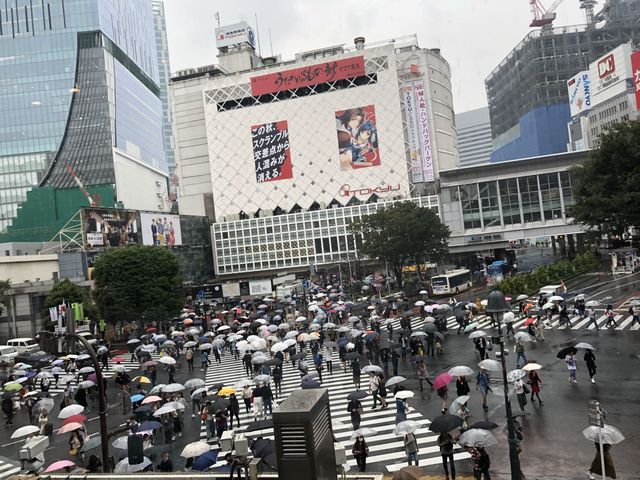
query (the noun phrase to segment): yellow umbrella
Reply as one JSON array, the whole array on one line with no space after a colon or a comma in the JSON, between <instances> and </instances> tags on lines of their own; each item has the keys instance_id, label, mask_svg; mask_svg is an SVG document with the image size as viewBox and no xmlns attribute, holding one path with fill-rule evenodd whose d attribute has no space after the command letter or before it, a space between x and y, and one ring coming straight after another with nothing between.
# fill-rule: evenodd
<instances>
[{"instance_id":1,"label":"yellow umbrella","mask_svg":"<svg viewBox=\"0 0 640 480\"><path fill-rule=\"evenodd\" d=\"M148 377L144 376L137 376L133 378L132 382L137 382L143 384L150 384L151 382L151 381Z\"/></svg>"},{"instance_id":2,"label":"yellow umbrella","mask_svg":"<svg viewBox=\"0 0 640 480\"><path fill-rule=\"evenodd\" d=\"M234 387L223 387L222 389L218 391L217 395L220 396L230 395L231 394L236 393L236 391Z\"/></svg>"}]
</instances>

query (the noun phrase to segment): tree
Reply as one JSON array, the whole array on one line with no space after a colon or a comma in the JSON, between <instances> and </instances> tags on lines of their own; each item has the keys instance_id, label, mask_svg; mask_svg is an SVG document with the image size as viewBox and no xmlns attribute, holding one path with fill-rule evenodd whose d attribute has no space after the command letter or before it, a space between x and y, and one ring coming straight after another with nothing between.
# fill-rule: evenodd
<instances>
[{"instance_id":1,"label":"tree","mask_svg":"<svg viewBox=\"0 0 640 480\"><path fill-rule=\"evenodd\" d=\"M570 211L576 222L585 225L598 234L606 234L616 236L622 235L630 227L640 227L640 122L635 121L615 125L606 133L600 137L601 145L582 166L576 167L571 171L574 181L573 193L575 202Z\"/></svg>"},{"instance_id":2,"label":"tree","mask_svg":"<svg viewBox=\"0 0 640 480\"><path fill-rule=\"evenodd\" d=\"M9 291L11 287L10 280L0 280L0 314L4 313L3 312L5 307L9 307Z\"/></svg>"},{"instance_id":3,"label":"tree","mask_svg":"<svg viewBox=\"0 0 640 480\"><path fill-rule=\"evenodd\" d=\"M52 330L54 327L50 320L49 313L49 308L58 306L65 302L69 305L73 303L82 303L84 312L86 317L95 322L98 318L98 310L92 299L88 290L74 283L67 279L61 281L56 283L44 301L43 322L43 328L46 330Z\"/></svg>"},{"instance_id":4,"label":"tree","mask_svg":"<svg viewBox=\"0 0 640 480\"><path fill-rule=\"evenodd\" d=\"M438 216L432 209L419 207L414 202L401 202L370 215L366 215L352 224L352 231L362 236L362 246L358 249L368 257L387 262L392 269L400 286L402 286L402 268L411 263L417 263L425 261L436 261L447 253L447 243L450 233L449 228L441 222Z\"/></svg>"},{"instance_id":5,"label":"tree","mask_svg":"<svg viewBox=\"0 0 640 480\"><path fill-rule=\"evenodd\" d=\"M94 294L99 308L105 320L113 323L118 320L136 322L142 327L144 321L163 321L175 315L183 305L178 258L169 250L157 247L134 245L110 250L95 262L94 277L96 286Z\"/></svg>"}]
</instances>

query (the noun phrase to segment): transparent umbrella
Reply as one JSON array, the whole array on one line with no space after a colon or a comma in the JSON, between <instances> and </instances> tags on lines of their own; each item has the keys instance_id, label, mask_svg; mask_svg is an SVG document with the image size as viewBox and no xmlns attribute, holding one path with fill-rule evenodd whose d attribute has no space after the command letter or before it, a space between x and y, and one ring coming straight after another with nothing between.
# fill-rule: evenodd
<instances>
[{"instance_id":1,"label":"transparent umbrella","mask_svg":"<svg viewBox=\"0 0 640 480\"><path fill-rule=\"evenodd\" d=\"M616 444L622 442L625 438L623 434L616 428L610 425L605 424L602 428L602 437L603 443L610 444ZM599 441L599 427L595 426L591 426L583 430L583 434L585 438L592 441L597 442Z\"/></svg>"},{"instance_id":2,"label":"transparent umbrella","mask_svg":"<svg viewBox=\"0 0 640 480\"><path fill-rule=\"evenodd\" d=\"M461 434L459 438L459 442L461 445L479 447L487 447L496 444L497 442L496 438L488 431L486 430L474 428L475 429L470 429Z\"/></svg>"},{"instance_id":3,"label":"transparent umbrella","mask_svg":"<svg viewBox=\"0 0 640 480\"><path fill-rule=\"evenodd\" d=\"M422 427L422 425L419 421L407 420L405 421L399 422L396 426L394 430L394 435L404 435L408 433L413 433Z\"/></svg>"},{"instance_id":4,"label":"transparent umbrella","mask_svg":"<svg viewBox=\"0 0 640 480\"><path fill-rule=\"evenodd\" d=\"M461 376L470 376L474 374L474 370L469 367L465 366L453 366L448 372L450 375L458 377ZM388 386L388 381L387 384Z\"/></svg>"}]
</instances>

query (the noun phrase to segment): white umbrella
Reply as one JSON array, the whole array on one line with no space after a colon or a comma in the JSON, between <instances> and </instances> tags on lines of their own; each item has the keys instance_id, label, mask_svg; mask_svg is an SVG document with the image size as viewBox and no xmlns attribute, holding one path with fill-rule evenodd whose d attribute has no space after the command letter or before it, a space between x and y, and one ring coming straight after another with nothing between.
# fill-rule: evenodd
<instances>
[{"instance_id":1,"label":"white umbrella","mask_svg":"<svg viewBox=\"0 0 640 480\"><path fill-rule=\"evenodd\" d=\"M388 387L398 384L406 380L406 378L402 376L393 376L387 380L386 385Z\"/></svg>"},{"instance_id":2,"label":"white umbrella","mask_svg":"<svg viewBox=\"0 0 640 480\"><path fill-rule=\"evenodd\" d=\"M493 445L497 443L497 441L493 435L489 431L477 428L473 428L466 431L460 435L458 443L462 445L479 447L480 446L485 447Z\"/></svg>"},{"instance_id":3,"label":"white umbrella","mask_svg":"<svg viewBox=\"0 0 640 480\"><path fill-rule=\"evenodd\" d=\"M171 401L173 402L168 402L162 407L169 407L174 408L177 410L183 410L187 407L186 406L182 401Z\"/></svg>"},{"instance_id":4,"label":"white umbrella","mask_svg":"<svg viewBox=\"0 0 640 480\"><path fill-rule=\"evenodd\" d=\"M483 369L490 371L501 371L501 365L496 360L486 359L478 363L478 366Z\"/></svg>"},{"instance_id":5,"label":"white umbrella","mask_svg":"<svg viewBox=\"0 0 640 480\"><path fill-rule=\"evenodd\" d=\"M480 301L481 305L486 307L488 305L488 301L489 300L485 299Z\"/></svg>"},{"instance_id":6,"label":"white umbrella","mask_svg":"<svg viewBox=\"0 0 640 480\"><path fill-rule=\"evenodd\" d=\"M475 330L477 331L473 331L469 336L470 339L473 339L486 336L488 334L482 330Z\"/></svg>"},{"instance_id":7,"label":"white umbrella","mask_svg":"<svg viewBox=\"0 0 640 480\"><path fill-rule=\"evenodd\" d=\"M449 413L450 413L455 415L462 406L463 405L470 399L469 395L462 395L453 400L449 408Z\"/></svg>"},{"instance_id":8,"label":"white umbrella","mask_svg":"<svg viewBox=\"0 0 640 480\"><path fill-rule=\"evenodd\" d=\"M22 437L33 434L40 431L40 428L36 426L32 425L29 425L21 427L14 431L10 438L13 439Z\"/></svg>"},{"instance_id":9,"label":"white umbrella","mask_svg":"<svg viewBox=\"0 0 640 480\"><path fill-rule=\"evenodd\" d=\"M597 350L590 344L585 342L581 342L577 344L576 343L575 348L582 349Z\"/></svg>"},{"instance_id":10,"label":"white umbrella","mask_svg":"<svg viewBox=\"0 0 640 480\"><path fill-rule=\"evenodd\" d=\"M112 442L112 446L115 448L120 449L128 449L128 440L129 436L122 436L117 438Z\"/></svg>"},{"instance_id":11,"label":"white umbrella","mask_svg":"<svg viewBox=\"0 0 640 480\"><path fill-rule=\"evenodd\" d=\"M532 337L526 332L517 332L514 336L514 338L523 342L529 342L533 341Z\"/></svg>"},{"instance_id":12,"label":"white umbrella","mask_svg":"<svg viewBox=\"0 0 640 480\"><path fill-rule=\"evenodd\" d=\"M556 295L552 296L549 299L550 302L562 302L565 300L562 296Z\"/></svg>"},{"instance_id":13,"label":"white umbrella","mask_svg":"<svg viewBox=\"0 0 640 480\"><path fill-rule=\"evenodd\" d=\"M184 385L185 388L188 389L195 387L201 387L205 385L205 381L202 379L198 378L194 378L186 381Z\"/></svg>"},{"instance_id":14,"label":"white umbrella","mask_svg":"<svg viewBox=\"0 0 640 480\"><path fill-rule=\"evenodd\" d=\"M516 301L520 301L528 299L530 297L526 294L521 294L516 297Z\"/></svg>"},{"instance_id":15,"label":"white umbrella","mask_svg":"<svg viewBox=\"0 0 640 480\"><path fill-rule=\"evenodd\" d=\"M412 332L411 337L425 337L427 336L426 332L421 331L417 331L413 333Z\"/></svg>"},{"instance_id":16,"label":"white umbrella","mask_svg":"<svg viewBox=\"0 0 640 480\"><path fill-rule=\"evenodd\" d=\"M204 386L200 388L195 389L191 395L191 397L192 399L208 391L208 387Z\"/></svg>"},{"instance_id":17,"label":"white umbrella","mask_svg":"<svg viewBox=\"0 0 640 480\"><path fill-rule=\"evenodd\" d=\"M79 389L88 389L96 385L95 384L94 382L89 380L86 380L79 383L78 386Z\"/></svg>"},{"instance_id":18,"label":"white umbrella","mask_svg":"<svg viewBox=\"0 0 640 480\"><path fill-rule=\"evenodd\" d=\"M351 440L355 440L357 437L361 436L365 437L375 435L378 433L373 429L367 427L363 427L353 432L350 438Z\"/></svg>"},{"instance_id":19,"label":"white umbrella","mask_svg":"<svg viewBox=\"0 0 640 480\"><path fill-rule=\"evenodd\" d=\"M585 303L586 308L587 307L599 307L600 305L601 304L597 301L589 301Z\"/></svg>"},{"instance_id":20,"label":"white umbrella","mask_svg":"<svg viewBox=\"0 0 640 480\"><path fill-rule=\"evenodd\" d=\"M188 458L197 457L211 450L211 445L203 441L195 441L185 446L180 455L181 457Z\"/></svg>"},{"instance_id":21,"label":"white umbrella","mask_svg":"<svg viewBox=\"0 0 640 480\"><path fill-rule=\"evenodd\" d=\"M347 342L349 343L345 344L345 350L351 350L355 349L355 344L351 343L353 342Z\"/></svg>"},{"instance_id":22,"label":"white umbrella","mask_svg":"<svg viewBox=\"0 0 640 480\"><path fill-rule=\"evenodd\" d=\"M147 457L143 457L143 461L138 464L134 464L130 465L127 457L116 464L115 469L115 473L134 473L143 470L147 467L152 464L151 460Z\"/></svg>"},{"instance_id":23,"label":"white umbrella","mask_svg":"<svg viewBox=\"0 0 640 480\"><path fill-rule=\"evenodd\" d=\"M425 302L421 300L417 300L419 301L416 301L414 305L420 307L425 305Z\"/></svg>"},{"instance_id":24,"label":"white umbrella","mask_svg":"<svg viewBox=\"0 0 640 480\"><path fill-rule=\"evenodd\" d=\"M584 294L578 294L577 296L576 294L575 300L582 300L586 299L586 295Z\"/></svg>"},{"instance_id":25,"label":"white umbrella","mask_svg":"<svg viewBox=\"0 0 640 480\"><path fill-rule=\"evenodd\" d=\"M414 398L414 392L407 390L400 390L395 394L395 398L402 399Z\"/></svg>"},{"instance_id":26,"label":"white umbrella","mask_svg":"<svg viewBox=\"0 0 640 480\"><path fill-rule=\"evenodd\" d=\"M616 428L610 425L605 424L602 428L602 437L603 443L610 444L616 444L622 442L625 438L623 434ZM590 426L583 430L583 434L586 439L596 442L599 442L599 427L595 426Z\"/></svg>"},{"instance_id":27,"label":"white umbrella","mask_svg":"<svg viewBox=\"0 0 640 480\"><path fill-rule=\"evenodd\" d=\"M184 385L177 383L172 383L162 387L162 392L165 393L176 393L184 390L185 389Z\"/></svg>"},{"instance_id":28,"label":"white umbrella","mask_svg":"<svg viewBox=\"0 0 640 480\"><path fill-rule=\"evenodd\" d=\"M543 310L547 310L555 307L556 305L556 304L552 302L547 302L549 303L545 303L542 307Z\"/></svg>"},{"instance_id":29,"label":"white umbrella","mask_svg":"<svg viewBox=\"0 0 640 480\"><path fill-rule=\"evenodd\" d=\"M527 372L521 369L515 369L507 373L507 381L512 383L518 380L527 376Z\"/></svg>"},{"instance_id":30,"label":"white umbrella","mask_svg":"<svg viewBox=\"0 0 640 480\"><path fill-rule=\"evenodd\" d=\"M529 372L528 371L538 370L543 368L543 366L537 363L528 363L522 367L522 370Z\"/></svg>"},{"instance_id":31,"label":"white umbrella","mask_svg":"<svg viewBox=\"0 0 640 480\"><path fill-rule=\"evenodd\" d=\"M504 322L502 323L513 323L515 320L515 316L513 312L507 312L505 313L504 313L502 321Z\"/></svg>"},{"instance_id":32,"label":"white umbrella","mask_svg":"<svg viewBox=\"0 0 640 480\"><path fill-rule=\"evenodd\" d=\"M422 427L422 425L419 421L407 420L405 421L399 422L396 426L394 430L394 434L401 436L405 435L408 433L413 433Z\"/></svg>"},{"instance_id":33,"label":"white umbrella","mask_svg":"<svg viewBox=\"0 0 640 480\"><path fill-rule=\"evenodd\" d=\"M423 289L424 290L420 290L419 293L421 295L428 295L428 291Z\"/></svg>"},{"instance_id":34,"label":"white umbrella","mask_svg":"<svg viewBox=\"0 0 640 480\"><path fill-rule=\"evenodd\" d=\"M454 366L447 372L451 375L454 376L470 376L474 374L474 370L469 367L465 366Z\"/></svg>"},{"instance_id":35,"label":"white umbrella","mask_svg":"<svg viewBox=\"0 0 640 480\"><path fill-rule=\"evenodd\" d=\"M163 406L154 412L153 416L154 416L158 417L164 414L174 413L177 409L175 407L171 406Z\"/></svg>"},{"instance_id":36,"label":"white umbrella","mask_svg":"<svg viewBox=\"0 0 640 480\"><path fill-rule=\"evenodd\" d=\"M95 369L92 367L87 366L80 369L78 371L79 374L90 374L95 372Z\"/></svg>"},{"instance_id":37,"label":"white umbrella","mask_svg":"<svg viewBox=\"0 0 640 480\"><path fill-rule=\"evenodd\" d=\"M383 370L380 366L376 365L366 365L366 366L362 368L362 373L381 373L384 371Z\"/></svg>"},{"instance_id":38,"label":"white umbrella","mask_svg":"<svg viewBox=\"0 0 640 480\"><path fill-rule=\"evenodd\" d=\"M176 360L172 357L166 355L158 359L159 362L168 365L174 365L176 364Z\"/></svg>"}]
</instances>

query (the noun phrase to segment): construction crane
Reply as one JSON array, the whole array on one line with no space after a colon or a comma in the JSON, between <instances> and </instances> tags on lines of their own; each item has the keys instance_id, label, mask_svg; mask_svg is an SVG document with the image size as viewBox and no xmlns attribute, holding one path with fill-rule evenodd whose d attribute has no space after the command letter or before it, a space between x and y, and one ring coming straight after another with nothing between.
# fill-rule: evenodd
<instances>
[{"instance_id":1,"label":"construction crane","mask_svg":"<svg viewBox=\"0 0 640 480\"><path fill-rule=\"evenodd\" d=\"M529 0L534 17L529 27L550 27L556 17L555 11L562 2L564 0L555 0L553 4L547 9L541 4L540 0Z\"/></svg>"},{"instance_id":2,"label":"construction crane","mask_svg":"<svg viewBox=\"0 0 640 480\"><path fill-rule=\"evenodd\" d=\"M92 197L79 178L75 171L70 165L66 165L66 169L71 177L73 178L75 182L78 186L81 191L87 199L91 207L99 207L99 198Z\"/></svg>"}]
</instances>

